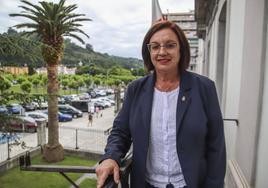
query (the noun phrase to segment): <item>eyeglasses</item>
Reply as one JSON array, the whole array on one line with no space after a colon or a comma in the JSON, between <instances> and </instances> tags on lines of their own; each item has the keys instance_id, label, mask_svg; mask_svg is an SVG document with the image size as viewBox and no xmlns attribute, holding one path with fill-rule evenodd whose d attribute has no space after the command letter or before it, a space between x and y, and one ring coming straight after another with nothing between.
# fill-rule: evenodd
<instances>
[{"instance_id":1,"label":"eyeglasses","mask_svg":"<svg viewBox=\"0 0 268 188\"><path fill-rule=\"evenodd\" d=\"M151 54L158 54L160 51L161 47L166 48L164 49L168 52L172 52L175 48L176 50L177 44L178 43L172 42L164 44L161 45L157 43L151 43L147 44L148 49Z\"/></svg>"}]
</instances>

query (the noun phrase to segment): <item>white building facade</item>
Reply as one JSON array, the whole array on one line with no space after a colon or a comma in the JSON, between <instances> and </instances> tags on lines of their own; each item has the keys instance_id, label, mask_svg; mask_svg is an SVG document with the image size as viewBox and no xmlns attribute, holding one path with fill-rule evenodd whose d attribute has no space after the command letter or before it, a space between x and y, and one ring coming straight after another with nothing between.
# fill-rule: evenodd
<instances>
[{"instance_id":1,"label":"white building facade","mask_svg":"<svg viewBox=\"0 0 268 188\"><path fill-rule=\"evenodd\" d=\"M206 75L216 82L220 102L224 118L229 120L224 121L228 161L225 188L267 188L268 186L268 123L268 0L195 0L195 15L197 22L198 37L204 42L200 48L201 53L197 60L202 64L202 73Z\"/></svg>"},{"instance_id":2,"label":"white building facade","mask_svg":"<svg viewBox=\"0 0 268 188\"><path fill-rule=\"evenodd\" d=\"M76 70L76 67L72 68L69 68L63 65L59 65L58 68L58 74L63 74L74 75ZM40 67L42 68L37 68L36 71L38 74L47 74L47 68L45 67Z\"/></svg>"},{"instance_id":3,"label":"white building facade","mask_svg":"<svg viewBox=\"0 0 268 188\"><path fill-rule=\"evenodd\" d=\"M196 24L194 11L188 11L190 12L178 13L170 13L164 16L167 16L167 19L177 24L184 32L187 38L190 45L191 57L190 63L189 70L199 73L201 73L201 69L198 64L197 57L198 59L198 53L199 41L196 30L197 29Z\"/></svg>"}]
</instances>

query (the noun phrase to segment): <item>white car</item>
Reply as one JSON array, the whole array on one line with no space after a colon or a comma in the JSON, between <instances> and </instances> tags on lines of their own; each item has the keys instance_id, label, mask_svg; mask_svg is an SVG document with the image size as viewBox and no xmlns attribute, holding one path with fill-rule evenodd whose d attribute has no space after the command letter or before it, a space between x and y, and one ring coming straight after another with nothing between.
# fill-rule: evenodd
<instances>
[{"instance_id":1,"label":"white car","mask_svg":"<svg viewBox=\"0 0 268 188\"><path fill-rule=\"evenodd\" d=\"M48 108L48 104L45 100L45 102L37 103L39 102L32 102L32 103L35 107L36 105L38 109L47 109Z\"/></svg>"},{"instance_id":2,"label":"white car","mask_svg":"<svg viewBox=\"0 0 268 188\"><path fill-rule=\"evenodd\" d=\"M100 97L102 98L97 98L105 104L105 106L110 107L112 106L112 104L110 100L106 97Z\"/></svg>"},{"instance_id":3,"label":"white car","mask_svg":"<svg viewBox=\"0 0 268 188\"><path fill-rule=\"evenodd\" d=\"M30 117L37 121L46 121L46 125L48 122L48 115L42 112L36 111L34 112L26 112L25 115Z\"/></svg>"},{"instance_id":4,"label":"white car","mask_svg":"<svg viewBox=\"0 0 268 188\"><path fill-rule=\"evenodd\" d=\"M82 100L87 100L91 98L89 94L87 93L83 93L79 94L79 99Z\"/></svg>"},{"instance_id":5,"label":"white car","mask_svg":"<svg viewBox=\"0 0 268 188\"><path fill-rule=\"evenodd\" d=\"M97 97L101 97L106 96L106 91L102 90L95 90L96 95Z\"/></svg>"}]
</instances>

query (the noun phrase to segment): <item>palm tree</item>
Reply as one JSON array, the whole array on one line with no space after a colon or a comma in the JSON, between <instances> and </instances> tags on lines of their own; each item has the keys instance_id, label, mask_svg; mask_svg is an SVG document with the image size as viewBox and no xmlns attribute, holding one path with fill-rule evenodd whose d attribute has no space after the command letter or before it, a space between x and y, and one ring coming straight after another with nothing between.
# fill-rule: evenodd
<instances>
[{"instance_id":1,"label":"palm tree","mask_svg":"<svg viewBox=\"0 0 268 188\"><path fill-rule=\"evenodd\" d=\"M64 158L62 145L59 143L58 120L58 97L58 75L57 68L62 58L64 49L64 41L63 37L66 36L72 37L83 43L85 42L74 33L80 33L88 37L90 37L78 27L82 26L79 22L86 21L91 21L91 19L84 18L85 14L77 14L73 12L77 7L77 5L65 5L65 0L61 0L57 3L42 1L37 6L25 0L20 0L24 5L19 7L24 10L18 14L10 14L10 16L15 16L24 17L29 19L33 22L15 25L16 28L28 28L33 30L25 32L29 35L36 33L43 44L42 47L42 55L47 67L48 80L47 84L48 104L48 142L45 146L43 156L46 161L51 162L61 161Z\"/></svg>"}]
</instances>

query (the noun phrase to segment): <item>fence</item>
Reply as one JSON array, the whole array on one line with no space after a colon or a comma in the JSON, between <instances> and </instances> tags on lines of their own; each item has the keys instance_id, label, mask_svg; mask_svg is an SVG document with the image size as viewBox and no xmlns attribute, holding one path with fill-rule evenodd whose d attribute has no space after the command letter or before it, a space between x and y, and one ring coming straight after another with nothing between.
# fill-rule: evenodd
<instances>
[{"instance_id":1,"label":"fence","mask_svg":"<svg viewBox=\"0 0 268 188\"><path fill-rule=\"evenodd\" d=\"M33 148L37 146L37 137L35 132L35 134L27 133L20 133L17 135L17 139L8 139L4 142L1 142L0 147L0 162L7 160L30 149L31 148ZM1 136L1 132L0 134Z\"/></svg>"},{"instance_id":2,"label":"fence","mask_svg":"<svg viewBox=\"0 0 268 188\"><path fill-rule=\"evenodd\" d=\"M104 130L92 128L81 128L77 129L75 128L65 127L59 126L59 139L64 148L81 149L95 153L103 154L106 143L107 139L110 129L111 128ZM22 147L22 145L16 145L14 140L7 143L0 143L0 162L7 160L28 150L37 147L38 145L37 133L20 133L20 140L19 138L20 143L25 143L25 147ZM47 141L47 128L46 130L46 143Z\"/></svg>"},{"instance_id":3,"label":"fence","mask_svg":"<svg viewBox=\"0 0 268 188\"><path fill-rule=\"evenodd\" d=\"M104 152L104 148L106 144L108 135L109 133L109 129L105 130L96 129L92 128L81 128L77 129L68 127L61 127L59 131L60 141L64 148L71 148L87 150L98 153L102 153Z\"/></svg>"}]
</instances>

